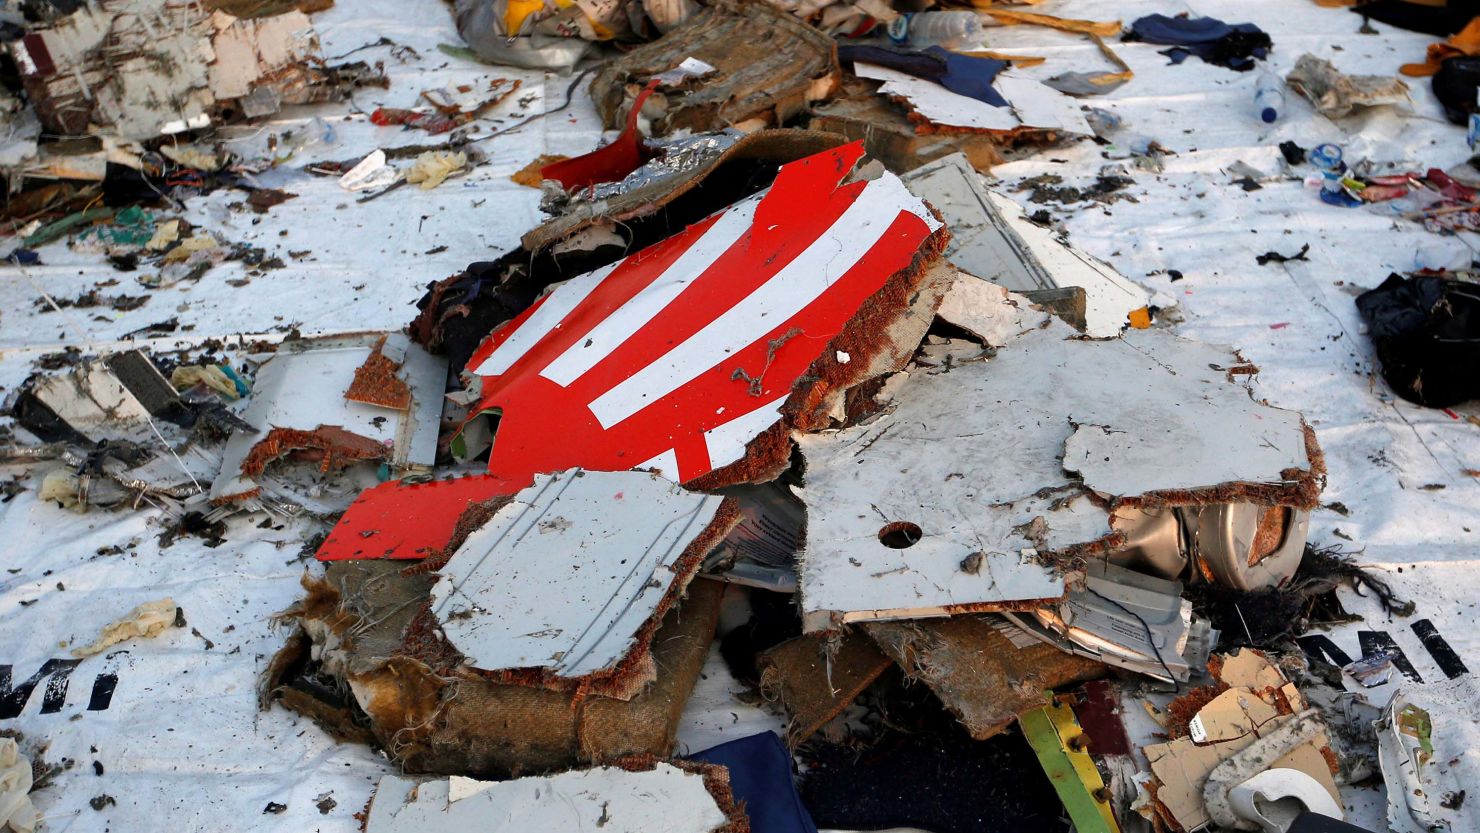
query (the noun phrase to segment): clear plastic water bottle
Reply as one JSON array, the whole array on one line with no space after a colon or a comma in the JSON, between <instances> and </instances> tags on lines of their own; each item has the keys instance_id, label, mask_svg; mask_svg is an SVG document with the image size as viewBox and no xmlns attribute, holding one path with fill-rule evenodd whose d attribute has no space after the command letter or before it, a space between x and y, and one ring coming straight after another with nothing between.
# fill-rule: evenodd
<instances>
[{"instance_id":1,"label":"clear plastic water bottle","mask_svg":"<svg viewBox=\"0 0 1480 833\"><path fill-rule=\"evenodd\" d=\"M1267 124L1274 123L1285 109L1285 99L1282 81L1276 76L1266 71L1261 73L1256 82L1255 95L1255 105L1263 122Z\"/></svg>"},{"instance_id":2,"label":"clear plastic water bottle","mask_svg":"<svg viewBox=\"0 0 1480 833\"><path fill-rule=\"evenodd\" d=\"M897 45L906 45L912 48L921 49L938 45L949 49L980 46L986 36L980 16L974 11L956 10L904 14L889 23L887 30L890 41Z\"/></svg>"}]
</instances>

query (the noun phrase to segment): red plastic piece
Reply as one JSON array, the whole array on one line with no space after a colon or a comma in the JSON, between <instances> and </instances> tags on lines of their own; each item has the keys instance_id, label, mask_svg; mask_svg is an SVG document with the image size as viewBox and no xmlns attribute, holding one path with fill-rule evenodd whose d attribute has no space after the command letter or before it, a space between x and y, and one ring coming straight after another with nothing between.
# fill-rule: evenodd
<instances>
[{"instance_id":1,"label":"red plastic piece","mask_svg":"<svg viewBox=\"0 0 1480 833\"><path fill-rule=\"evenodd\" d=\"M661 82L654 77L646 86L635 100L622 133L611 143L588 154L547 165L541 169L541 178L559 181L566 190L584 189L600 183L619 181L656 155L642 147L637 128L638 117L645 102Z\"/></svg>"},{"instance_id":2,"label":"red plastic piece","mask_svg":"<svg viewBox=\"0 0 1480 833\"><path fill-rule=\"evenodd\" d=\"M501 481L483 474L421 483L387 482L363 492L347 510L319 548L317 558L323 561L354 559L420 559L447 546L460 515L470 504L488 499L503 492Z\"/></svg>"}]
</instances>

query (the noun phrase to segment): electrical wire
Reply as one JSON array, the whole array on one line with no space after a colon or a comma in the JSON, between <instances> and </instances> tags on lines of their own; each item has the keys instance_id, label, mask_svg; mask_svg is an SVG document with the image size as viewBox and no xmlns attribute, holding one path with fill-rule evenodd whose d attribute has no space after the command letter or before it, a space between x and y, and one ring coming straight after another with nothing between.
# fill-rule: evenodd
<instances>
[{"instance_id":1,"label":"electrical wire","mask_svg":"<svg viewBox=\"0 0 1480 833\"><path fill-rule=\"evenodd\" d=\"M517 130L534 121L562 111L569 107L573 101L575 89L583 79L595 69L594 65L580 71L567 88L565 101L558 107L532 115L511 126L483 136L467 140L464 144L474 144Z\"/></svg>"},{"instance_id":2,"label":"electrical wire","mask_svg":"<svg viewBox=\"0 0 1480 833\"><path fill-rule=\"evenodd\" d=\"M1148 644L1151 648L1156 658L1166 673L1168 678L1174 684L1174 693L1180 693L1180 684L1163 658L1161 653L1155 642L1153 631L1143 617L1126 607L1115 599L1106 596L1086 586L1084 589L1091 594L1114 605L1125 613L1135 618L1142 626L1145 631Z\"/></svg>"}]
</instances>

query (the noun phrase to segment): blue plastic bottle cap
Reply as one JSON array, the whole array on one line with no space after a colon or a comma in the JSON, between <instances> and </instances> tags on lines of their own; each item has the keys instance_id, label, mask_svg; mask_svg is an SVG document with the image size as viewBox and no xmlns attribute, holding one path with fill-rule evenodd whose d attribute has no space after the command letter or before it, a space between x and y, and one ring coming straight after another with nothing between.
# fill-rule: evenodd
<instances>
[{"instance_id":1,"label":"blue plastic bottle cap","mask_svg":"<svg viewBox=\"0 0 1480 833\"><path fill-rule=\"evenodd\" d=\"M1276 121L1277 115L1275 108L1267 107L1262 110L1261 116L1264 123L1272 123Z\"/></svg>"},{"instance_id":2,"label":"blue plastic bottle cap","mask_svg":"<svg viewBox=\"0 0 1480 833\"><path fill-rule=\"evenodd\" d=\"M1327 143L1319 145L1309 151L1308 160L1319 169L1326 170L1335 170L1339 168L1343 155L1341 148L1336 145Z\"/></svg>"}]
</instances>

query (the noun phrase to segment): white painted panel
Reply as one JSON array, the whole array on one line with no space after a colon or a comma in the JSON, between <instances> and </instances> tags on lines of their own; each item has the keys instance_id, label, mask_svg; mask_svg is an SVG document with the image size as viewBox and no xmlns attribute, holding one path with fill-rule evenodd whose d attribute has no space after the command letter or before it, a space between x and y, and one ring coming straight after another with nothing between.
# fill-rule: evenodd
<instances>
[{"instance_id":1,"label":"white painted panel","mask_svg":"<svg viewBox=\"0 0 1480 833\"><path fill-rule=\"evenodd\" d=\"M497 782L484 782L462 777L422 782L395 775L383 775L366 818L365 833L554 833L566 831L600 831L612 833L710 833L728 821L703 782L702 776L661 762L648 772L630 772L612 766Z\"/></svg>"},{"instance_id":2,"label":"white painted panel","mask_svg":"<svg viewBox=\"0 0 1480 833\"><path fill-rule=\"evenodd\" d=\"M212 485L212 499L228 499L256 489L258 484L240 475L240 466L256 444L275 428L312 431L322 426L334 426L392 447L390 461L398 467L430 467L434 462L446 372L446 359L429 355L421 346L398 339L392 351L405 351L405 362L397 375L410 386L413 405L408 412L345 399L344 394L353 382L355 371L366 362L381 334L368 333L288 343L259 367L247 406L240 416L258 432L234 431L223 449L221 474Z\"/></svg>"},{"instance_id":3,"label":"white painted panel","mask_svg":"<svg viewBox=\"0 0 1480 833\"><path fill-rule=\"evenodd\" d=\"M650 618L676 579L674 564L713 519L722 499L687 491L659 476L645 472L597 472L573 470L540 476L459 547L432 589L433 609L447 637L475 668L495 670L544 667L566 677L578 677L613 668L633 649L635 633Z\"/></svg>"},{"instance_id":4,"label":"white painted panel","mask_svg":"<svg viewBox=\"0 0 1480 833\"><path fill-rule=\"evenodd\" d=\"M1224 370L1239 363L1227 350L1181 339L1159 330L1134 332L1119 340L1084 341L1067 325L1052 318L1044 328L1027 331L999 349L993 360L962 363L946 373L915 372L896 392L894 410L861 427L797 438L806 461L807 540L799 578L808 629L822 629L835 619L911 618L950 606L1060 597L1064 585L1054 572L1022 554L1041 545L1053 551L1110 535L1108 512L1078 492L1084 489L1065 468L1083 470L1085 487L1112 496L1133 496L1159 490L1209 488L1232 482L1280 483L1283 469L1309 469L1299 414L1255 403L1244 384L1229 381ZM879 542L880 531L891 521L918 524L923 536L909 548L892 549ZM1070 460L1064 460L1066 445L1083 425L1105 426L1109 440L1070 443ZM977 573L962 569L963 561L975 553L984 554ZM1073 452L1086 446L1100 456L1092 460Z\"/></svg>"},{"instance_id":5,"label":"white painted panel","mask_svg":"<svg viewBox=\"0 0 1480 833\"><path fill-rule=\"evenodd\" d=\"M1113 267L1063 242L1054 231L1027 220L1022 208L1010 198L998 192L988 190L989 198L1031 254L1052 277L1057 287L1082 287L1086 295L1086 334L1096 337L1114 336L1124 330L1129 312L1148 306L1150 294L1145 288L1119 274Z\"/></svg>"},{"instance_id":6,"label":"white painted panel","mask_svg":"<svg viewBox=\"0 0 1480 833\"><path fill-rule=\"evenodd\" d=\"M907 100L911 109L934 124L973 129L1007 131L1020 127L1022 123L1010 108L994 106L970 97L957 94L933 82L880 66L860 62L855 64L855 71L859 77L887 82L878 91L884 95L901 97Z\"/></svg>"},{"instance_id":7,"label":"white painted panel","mask_svg":"<svg viewBox=\"0 0 1480 833\"><path fill-rule=\"evenodd\" d=\"M1080 103L1075 99L1032 79L1014 76L1010 71L1000 74L994 81L994 87L1011 105L1023 125L1028 127L1052 129L1067 133L1086 136L1094 134L1080 108Z\"/></svg>"}]
</instances>

